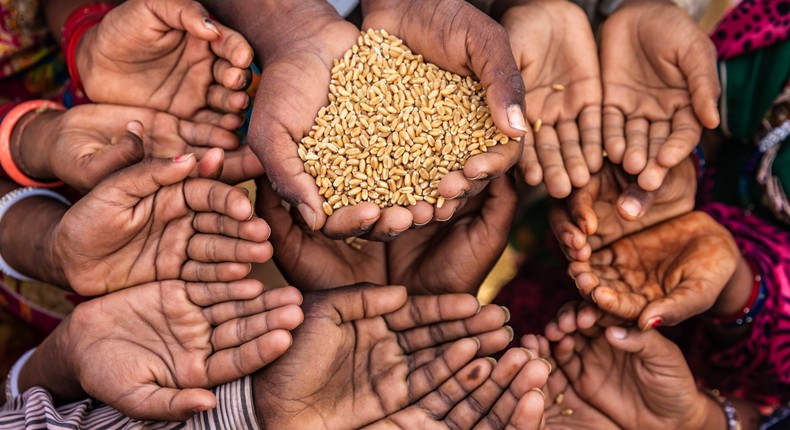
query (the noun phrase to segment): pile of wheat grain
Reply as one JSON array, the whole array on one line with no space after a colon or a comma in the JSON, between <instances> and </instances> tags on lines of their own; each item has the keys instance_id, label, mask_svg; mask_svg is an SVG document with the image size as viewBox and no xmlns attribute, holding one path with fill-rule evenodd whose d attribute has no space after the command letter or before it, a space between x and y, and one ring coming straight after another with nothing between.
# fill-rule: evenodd
<instances>
[{"instance_id":1,"label":"pile of wheat grain","mask_svg":"<svg viewBox=\"0 0 790 430\"><path fill-rule=\"evenodd\" d=\"M300 143L298 152L307 172L314 177L322 195L327 199L323 206L329 216L339 207L372 201L381 207L414 205L421 200L441 207L445 202L438 192L439 181L446 173L462 169L469 157L485 152L494 145L507 143L510 139L495 127L485 100L485 92L478 81L442 70L409 50L400 39L383 31L362 32L357 43L333 66L329 94L330 104L320 110L311 131Z\"/></svg>"}]
</instances>

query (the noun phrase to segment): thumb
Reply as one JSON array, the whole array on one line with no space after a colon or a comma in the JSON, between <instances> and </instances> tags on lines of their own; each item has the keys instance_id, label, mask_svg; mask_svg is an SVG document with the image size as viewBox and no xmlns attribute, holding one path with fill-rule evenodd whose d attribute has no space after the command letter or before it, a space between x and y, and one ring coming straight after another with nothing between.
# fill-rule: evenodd
<instances>
[{"instance_id":1,"label":"thumb","mask_svg":"<svg viewBox=\"0 0 790 430\"><path fill-rule=\"evenodd\" d=\"M115 407L125 415L138 420L153 421L185 421L196 413L215 408L218 400L211 391L204 389L183 389L167 388L156 386L155 388L139 390L135 396L126 399L130 402L134 402L134 406L130 407L120 403Z\"/></svg>"},{"instance_id":2,"label":"thumb","mask_svg":"<svg viewBox=\"0 0 790 430\"><path fill-rule=\"evenodd\" d=\"M701 123L707 128L712 129L717 127L721 121L718 109L718 101L721 89L718 77L715 46L706 36L702 43L694 43L687 54L681 58L679 65L687 80L694 112Z\"/></svg>"},{"instance_id":3,"label":"thumb","mask_svg":"<svg viewBox=\"0 0 790 430\"><path fill-rule=\"evenodd\" d=\"M652 191L645 191L636 183L631 183L619 197L617 203L617 211L621 218L627 221L636 221L646 214L650 209L654 203L658 190Z\"/></svg>"},{"instance_id":4,"label":"thumb","mask_svg":"<svg viewBox=\"0 0 790 430\"><path fill-rule=\"evenodd\" d=\"M145 153L142 137L144 132L143 125L137 121L132 121L127 124L125 128L112 137L110 145L105 146L98 152L82 160L81 167L82 174L80 180L75 185L88 191L109 175L117 171L132 165L144 159Z\"/></svg>"},{"instance_id":5,"label":"thumb","mask_svg":"<svg viewBox=\"0 0 790 430\"><path fill-rule=\"evenodd\" d=\"M207 179L218 180L222 174L224 165L225 155L224 151L220 148L212 148L202 156L197 165L198 177Z\"/></svg>"},{"instance_id":6,"label":"thumb","mask_svg":"<svg viewBox=\"0 0 790 430\"><path fill-rule=\"evenodd\" d=\"M607 327L605 334L606 339L609 344L616 349L626 352L638 355L644 362L648 363L665 364L680 354L678 347L659 332L655 330L644 332L636 328L627 329L620 326Z\"/></svg>"},{"instance_id":7,"label":"thumb","mask_svg":"<svg viewBox=\"0 0 790 430\"><path fill-rule=\"evenodd\" d=\"M701 280L689 280L682 283L665 297L651 302L644 309L639 317L638 324L644 331L661 326L674 326L694 316L701 314L713 306L721 289L713 286L710 282Z\"/></svg>"},{"instance_id":8,"label":"thumb","mask_svg":"<svg viewBox=\"0 0 790 430\"><path fill-rule=\"evenodd\" d=\"M139 200L155 193L161 188L181 182L189 176L196 166L195 154L191 153L169 159L155 158L149 158L115 173L97 186L90 194L102 195L102 200L111 201L127 207L131 207L137 204Z\"/></svg>"},{"instance_id":9,"label":"thumb","mask_svg":"<svg viewBox=\"0 0 790 430\"><path fill-rule=\"evenodd\" d=\"M165 24L170 27L177 30L185 30L190 34L204 41L212 41L221 38L222 34L215 23L209 18L209 14L205 8L199 3L193 0L169 0L165 1L158 1L148 2L147 6L154 15Z\"/></svg>"},{"instance_id":10,"label":"thumb","mask_svg":"<svg viewBox=\"0 0 790 430\"><path fill-rule=\"evenodd\" d=\"M401 286L377 286L369 284L359 284L325 291L305 296L305 301L315 306L325 306L337 314L339 318L338 325L359 320L371 318L394 312L406 304L407 298L406 288Z\"/></svg>"}]
</instances>

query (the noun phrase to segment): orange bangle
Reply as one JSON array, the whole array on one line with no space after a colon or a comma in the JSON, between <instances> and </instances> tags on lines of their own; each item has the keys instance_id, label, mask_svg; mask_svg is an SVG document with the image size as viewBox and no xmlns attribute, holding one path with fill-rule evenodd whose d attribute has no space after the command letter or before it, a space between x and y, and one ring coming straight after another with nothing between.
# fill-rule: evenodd
<instances>
[{"instance_id":1,"label":"orange bangle","mask_svg":"<svg viewBox=\"0 0 790 430\"><path fill-rule=\"evenodd\" d=\"M22 118L26 115L32 112L40 113L47 110L52 110L65 111L65 106L46 100L32 100L20 104L12 109L5 117L0 124L0 164L5 172L12 180L18 184L26 187L55 188L63 185L63 181L51 182L39 182L29 177L20 170L14 161L11 154L11 139L14 129ZM23 124L23 128L31 121L27 121Z\"/></svg>"}]
</instances>

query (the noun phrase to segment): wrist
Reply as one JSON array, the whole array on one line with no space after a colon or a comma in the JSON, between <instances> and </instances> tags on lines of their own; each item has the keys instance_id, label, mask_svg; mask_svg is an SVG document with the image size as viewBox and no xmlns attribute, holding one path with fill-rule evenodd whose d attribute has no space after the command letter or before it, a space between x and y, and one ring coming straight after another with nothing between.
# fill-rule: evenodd
<instances>
[{"instance_id":1,"label":"wrist","mask_svg":"<svg viewBox=\"0 0 790 430\"><path fill-rule=\"evenodd\" d=\"M19 122L30 121L27 127L16 127L12 133L11 144L11 157L19 169L28 177L45 182L57 180L50 166L49 159L53 145L51 139L58 129L57 121L63 113L56 111L49 111L39 112L33 111L25 115Z\"/></svg>"},{"instance_id":2,"label":"wrist","mask_svg":"<svg viewBox=\"0 0 790 430\"><path fill-rule=\"evenodd\" d=\"M692 416L685 420L679 429L684 430L727 430L728 428L726 416L722 406L710 396L700 391L698 394L696 405L692 410Z\"/></svg>"},{"instance_id":3,"label":"wrist","mask_svg":"<svg viewBox=\"0 0 790 430\"><path fill-rule=\"evenodd\" d=\"M760 273L753 273L753 268L739 251L738 255L736 268L733 274L726 284L710 311L710 315L715 318L720 318L725 316L734 315L741 313L750 300L754 292L755 287L759 288L759 280L755 286L755 278Z\"/></svg>"},{"instance_id":4,"label":"wrist","mask_svg":"<svg viewBox=\"0 0 790 430\"><path fill-rule=\"evenodd\" d=\"M80 82L80 88L76 89L84 91L86 97L90 100L89 91L90 84L94 81L90 72L95 69L93 65L94 63L93 55L96 50L92 48L96 45L96 40L98 33L99 25L94 25L85 31L78 43L74 56L74 68L78 77L75 81Z\"/></svg>"}]
</instances>

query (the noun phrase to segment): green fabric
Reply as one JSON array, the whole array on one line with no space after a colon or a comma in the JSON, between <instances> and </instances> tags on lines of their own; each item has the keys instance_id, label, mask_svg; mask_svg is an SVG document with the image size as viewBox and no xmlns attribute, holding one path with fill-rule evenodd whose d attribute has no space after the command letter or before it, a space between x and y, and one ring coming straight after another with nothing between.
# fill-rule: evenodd
<instances>
[{"instance_id":1,"label":"green fabric","mask_svg":"<svg viewBox=\"0 0 790 430\"><path fill-rule=\"evenodd\" d=\"M778 152L771 169L773 174L778 178L782 185L782 187L785 191L790 190L790 144L788 144L788 140L785 140Z\"/></svg>"},{"instance_id":2,"label":"green fabric","mask_svg":"<svg viewBox=\"0 0 790 430\"><path fill-rule=\"evenodd\" d=\"M720 70L726 102L725 111L728 131L734 138L745 139L752 138L758 130L762 119L781 92L790 75L790 39L783 42L727 61L720 65Z\"/></svg>"}]
</instances>

